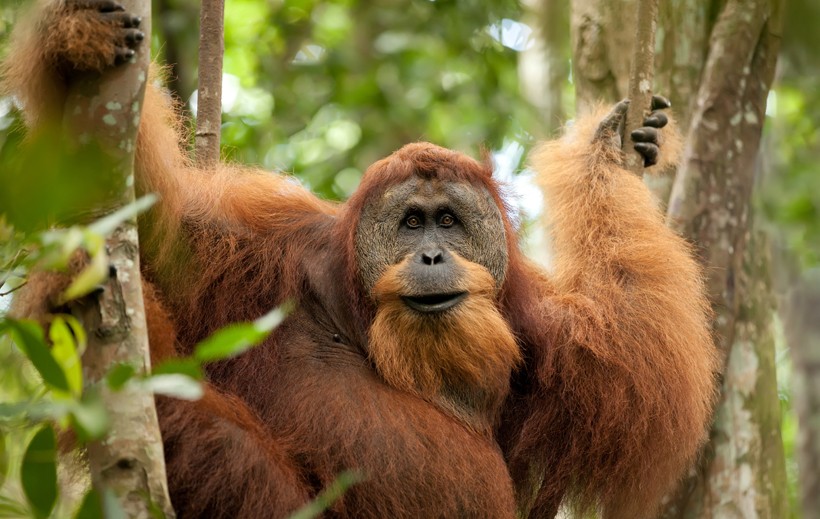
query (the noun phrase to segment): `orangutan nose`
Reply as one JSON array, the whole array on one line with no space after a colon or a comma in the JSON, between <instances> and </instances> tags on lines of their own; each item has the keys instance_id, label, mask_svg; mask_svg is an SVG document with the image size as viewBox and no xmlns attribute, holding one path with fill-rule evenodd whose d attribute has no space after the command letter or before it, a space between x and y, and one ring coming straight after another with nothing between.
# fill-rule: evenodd
<instances>
[{"instance_id":1,"label":"orangutan nose","mask_svg":"<svg viewBox=\"0 0 820 519\"><path fill-rule=\"evenodd\" d=\"M429 266L437 265L443 263L445 259L443 251L439 249L432 249L421 252L421 262L426 265L431 265Z\"/></svg>"}]
</instances>

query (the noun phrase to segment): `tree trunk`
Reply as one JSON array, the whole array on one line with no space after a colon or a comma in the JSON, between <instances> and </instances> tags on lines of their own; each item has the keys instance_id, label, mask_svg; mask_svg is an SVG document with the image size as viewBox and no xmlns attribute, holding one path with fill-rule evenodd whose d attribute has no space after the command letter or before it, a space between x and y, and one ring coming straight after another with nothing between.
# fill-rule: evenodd
<instances>
[{"instance_id":1,"label":"tree trunk","mask_svg":"<svg viewBox=\"0 0 820 519\"><path fill-rule=\"evenodd\" d=\"M678 128L684 136L689 128L691 116L695 108L696 95L709 47L709 37L713 23L710 18L710 13L714 6L715 1L691 0L682 0L673 2L661 2L660 6L655 59L656 72L655 83L657 92L670 99ZM675 168L671 167L660 174L644 177L645 182L655 195L662 209L665 210L670 196L675 175Z\"/></svg>"},{"instance_id":2,"label":"tree trunk","mask_svg":"<svg viewBox=\"0 0 820 519\"><path fill-rule=\"evenodd\" d=\"M743 296L738 309L733 342L728 345L730 349L709 446L696 476L688 478L675 497L666 508L662 518L701 518L750 517L778 519L787 517L788 507L785 460L780 432L780 403L777 389L773 324L775 302L772 293L770 270L771 264L768 240L762 232L756 230L751 233L737 281L738 291Z\"/></svg>"},{"instance_id":3,"label":"tree trunk","mask_svg":"<svg viewBox=\"0 0 820 519\"><path fill-rule=\"evenodd\" d=\"M562 0L532 0L526 2L528 22L534 27L533 45L520 55L518 69L524 97L541 112L545 138L556 134L565 121L563 89L569 74L569 6Z\"/></svg>"},{"instance_id":4,"label":"tree trunk","mask_svg":"<svg viewBox=\"0 0 820 519\"><path fill-rule=\"evenodd\" d=\"M627 97L632 53L635 42L638 8L638 0L572 0L572 13L573 76L576 86L576 103L579 111L587 110L599 103L611 104ZM682 7L676 7L677 2L659 2L659 8L655 50L655 67L657 74L654 91L669 98L673 105L673 112L677 115L687 109L676 94L686 90L670 88L666 80L670 77L669 66L659 54L659 49L664 45L680 43L680 38L664 38L666 34L679 35L679 33L669 29L669 25L677 22L676 16L683 18L690 16ZM674 176L674 167L654 175L644 175L644 181L655 195L659 206L665 209ZM692 66L697 66L699 73L693 77L697 82L702 63L694 61ZM685 132L688 121L684 116L681 131ZM684 75L679 73L673 77L678 81ZM687 0L687 5L698 0ZM691 90L696 89L696 82Z\"/></svg>"},{"instance_id":5,"label":"tree trunk","mask_svg":"<svg viewBox=\"0 0 820 519\"><path fill-rule=\"evenodd\" d=\"M654 57L655 35L657 24L658 0L639 0L637 5L638 11L636 18L637 27L632 52L628 86L628 97L631 103L627 113L626 125L623 148L626 156L626 167L636 175L643 175L644 161L642 157L635 149L630 133L643 126L643 121L650 111L652 96L652 87L654 76Z\"/></svg>"},{"instance_id":6,"label":"tree trunk","mask_svg":"<svg viewBox=\"0 0 820 519\"><path fill-rule=\"evenodd\" d=\"M715 329L719 348L726 358L733 339L735 317L740 299L735 280L741 268L748 226L748 211L761 132L764 119L766 99L773 75L779 41L779 16L777 0L757 0L750 2L735 0L727 4L712 34L709 56L698 94L696 107L687 137L684 157L676 179L667 215L670 226L696 243L705 263L709 266L707 282L713 305L717 312Z\"/></svg>"},{"instance_id":7,"label":"tree trunk","mask_svg":"<svg viewBox=\"0 0 820 519\"><path fill-rule=\"evenodd\" d=\"M668 211L669 224L696 244L706 268L708 288L716 317L714 323L716 342L728 364L712 437L701 465L671 499L663 517L784 517L785 476L770 320L772 308L769 281L768 245L757 236L747 248L750 224L749 205L767 96L777 55L782 4L779 0L683 2L661 2L659 29L656 42L657 92L670 97L686 136L685 151ZM634 36L636 0L573 0L573 64L579 106L588 105L597 99L612 102L624 96L629 56L624 64L624 45ZM668 189L663 182L651 181L650 188L663 200ZM717 5L723 7L716 22L711 19Z\"/></svg>"},{"instance_id":8,"label":"tree trunk","mask_svg":"<svg viewBox=\"0 0 820 519\"><path fill-rule=\"evenodd\" d=\"M141 283L136 217L132 217L118 227L107 240L106 247L110 260L110 275L100 291L77 302L75 308L88 334L88 346L83 357L83 371L88 391L98 391L102 396L110 421L110 427L104 439L88 443L88 457L93 487L102 492L114 492L128 518L152 517L151 509L159 509L168 517L174 516L168 495L162 444L152 395L128 385L117 393L109 389L104 377L115 364L131 364L140 375L150 372L150 360ZM101 77L89 76L72 84L65 108L64 119L67 135L80 135L80 144L98 145L106 163L111 163L111 173L119 180L118 191L111 196L108 207L118 207L134 202L133 160L142 101L148 74L150 45L143 44L132 63L110 70ZM123 7L143 19L141 29L146 35L146 42L150 42L150 3L146 0L122 0Z\"/></svg>"},{"instance_id":9,"label":"tree trunk","mask_svg":"<svg viewBox=\"0 0 820 519\"><path fill-rule=\"evenodd\" d=\"M793 397L799 421L797 448L797 456L799 463L800 498L803 515L807 519L815 516L820 508L820 323L817 312L820 307L820 272L815 268L796 277L787 299L784 315L786 335L794 364L794 372Z\"/></svg>"},{"instance_id":10,"label":"tree trunk","mask_svg":"<svg viewBox=\"0 0 820 519\"><path fill-rule=\"evenodd\" d=\"M184 23L190 9L177 8L171 0L159 0L154 4L155 18L159 23L157 30L161 43L162 61L168 69L166 87L171 94L179 103L182 110L187 110L186 102L195 88L195 84L191 70L195 62L193 58L186 56L187 40L181 29L188 27Z\"/></svg>"},{"instance_id":11,"label":"tree trunk","mask_svg":"<svg viewBox=\"0 0 820 519\"><path fill-rule=\"evenodd\" d=\"M707 269L707 286L715 313L714 332L719 351L727 363L723 391L712 433L713 442L706 451L699 473L687 480L678 496L669 504L664 517L722 517L728 513L760 517L782 517L785 512L782 492L785 486L784 460L779 431L779 412L774 375L773 348L766 314L772 309L767 297L769 272L768 261L761 262L768 248L757 236L749 247L748 241L751 218L749 207L768 91L772 81L779 45L782 4L779 0L727 1L712 32L708 56L691 119L683 161L676 178L668 210L669 224L695 243Z\"/></svg>"},{"instance_id":12,"label":"tree trunk","mask_svg":"<svg viewBox=\"0 0 820 519\"><path fill-rule=\"evenodd\" d=\"M573 61L573 77L576 88L576 104L578 112L582 112L601 102L610 104L627 97L629 72L631 61L631 54L634 44L637 19L637 0L573 0L571 6L571 37Z\"/></svg>"}]
</instances>

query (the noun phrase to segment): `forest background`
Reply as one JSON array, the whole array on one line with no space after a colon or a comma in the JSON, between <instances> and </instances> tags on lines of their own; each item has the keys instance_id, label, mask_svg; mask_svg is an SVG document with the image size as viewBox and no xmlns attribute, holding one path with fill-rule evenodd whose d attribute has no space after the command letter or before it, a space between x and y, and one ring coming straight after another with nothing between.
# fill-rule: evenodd
<instances>
[{"instance_id":1,"label":"forest background","mask_svg":"<svg viewBox=\"0 0 820 519\"><path fill-rule=\"evenodd\" d=\"M594 102L611 103L625 96L636 5L635 0L513 1L461 0L228 0L225 11L222 157L289 173L322 197L343 200L354 191L366 166L411 141L426 140L479 157L483 149L491 151L498 177L508 184L509 201L520 209L519 223L528 253L549 266L549 239L539 220L544 205L526 166L526 155L538 140L555 136L578 112ZM697 224L680 223L678 228L699 247L715 283L738 283L734 305L725 305L734 341L723 346L728 365L718 422L703 467L665 512L667 517L813 517L801 495L820 485L817 451L820 414L820 287L820 129L820 5L812 0L777 1L679 0L662 3L656 45L656 92L669 96L687 140L690 163L705 160L697 143L710 133L735 136L728 147L713 139L723 154L752 150L748 168L739 174L731 163L722 166L724 184L743 184L739 214L701 209L710 223L741 218L739 235L728 234L726 267L711 252L721 245L699 238ZM12 291L25 279L18 269L20 235L43 225L38 217L57 205L73 206L97 186L58 178L12 178L4 174L20 144L19 116L12 98L0 98L0 216L0 295ZM700 113L712 65L735 39L742 52L742 28L733 33L727 12L736 7L757 17L775 43L754 39L753 58L775 49L768 60L736 59L723 72L743 76L770 65L774 83L760 87L762 121L754 120L754 99L745 104L742 88L712 99L719 106L740 105L737 115L720 118L717 127L696 130L706 116ZM188 116L196 112L198 2L191 0L154 0L152 55L167 66L168 86ZM0 413L0 480L0 516L39 515L14 472L35 429L8 413ZM20 402L42 392L41 376L7 340L0 340L0 402ZM20 2L2 0L0 7L0 47L6 43ZM649 182L664 210L676 175L687 170L687 165ZM748 123L752 130L762 125L762 138L735 130ZM717 192L716 206L736 203ZM0 317L13 295L0 296ZM24 208L12 198L26 192ZM753 381L751 390L741 391L748 375Z\"/></svg>"}]
</instances>

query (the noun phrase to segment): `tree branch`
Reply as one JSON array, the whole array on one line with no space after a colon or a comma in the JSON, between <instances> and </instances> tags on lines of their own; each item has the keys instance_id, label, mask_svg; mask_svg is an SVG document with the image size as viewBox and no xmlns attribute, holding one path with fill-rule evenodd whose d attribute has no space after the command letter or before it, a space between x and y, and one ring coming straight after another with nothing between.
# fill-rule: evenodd
<instances>
[{"instance_id":1,"label":"tree branch","mask_svg":"<svg viewBox=\"0 0 820 519\"><path fill-rule=\"evenodd\" d=\"M215 165L219 160L220 154L222 68L224 48L223 22L224 16L224 0L203 0L201 10L199 48L199 80L197 104L196 159L200 166Z\"/></svg>"}]
</instances>

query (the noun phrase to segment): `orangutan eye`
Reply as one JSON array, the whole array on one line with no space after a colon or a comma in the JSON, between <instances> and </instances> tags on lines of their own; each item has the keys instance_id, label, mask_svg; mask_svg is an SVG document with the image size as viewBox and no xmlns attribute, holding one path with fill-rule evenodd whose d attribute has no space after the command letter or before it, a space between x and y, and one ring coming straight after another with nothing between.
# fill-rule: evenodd
<instances>
[{"instance_id":1,"label":"orangutan eye","mask_svg":"<svg viewBox=\"0 0 820 519\"><path fill-rule=\"evenodd\" d=\"M405 221L405 225L409 228L417 228L421 227L422 223L421 219L419 216L415 215L411 215L407 217Z\"/></svg>"},{"instance_id":2,"label":"orangutan eye","mask_svg":"<svg viewBox=\"0 0 820 519\"><path fill-rule=\"evenodd\" d=\"M440 217L439 221L439 225L443 227L450 227L455 223L455 219L452 215L445 213Z\"/></svg>"}]
</instances>

